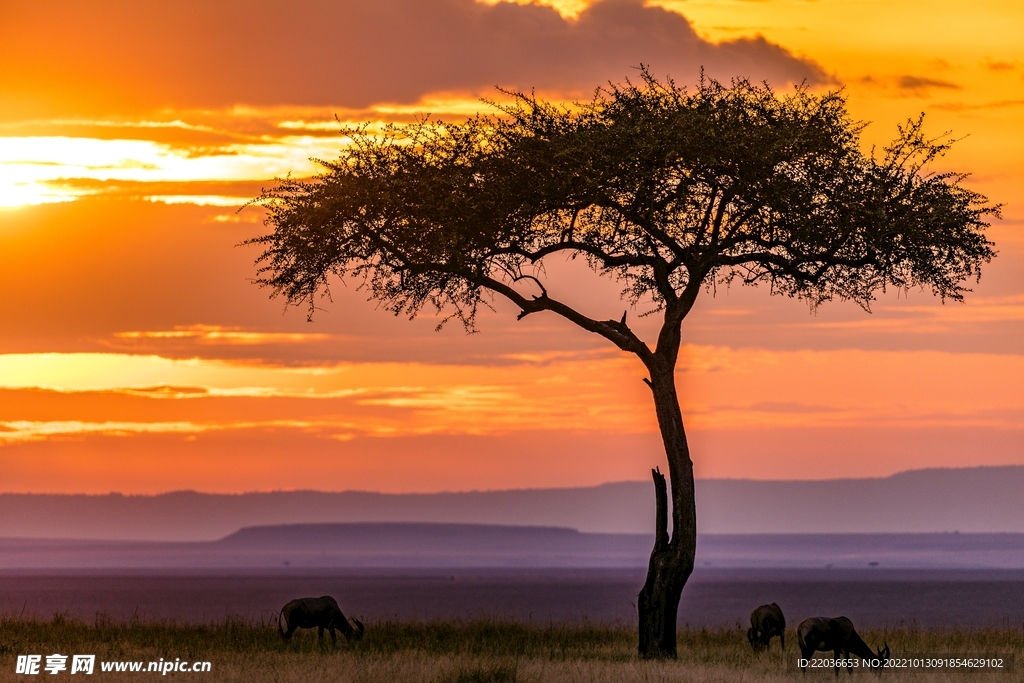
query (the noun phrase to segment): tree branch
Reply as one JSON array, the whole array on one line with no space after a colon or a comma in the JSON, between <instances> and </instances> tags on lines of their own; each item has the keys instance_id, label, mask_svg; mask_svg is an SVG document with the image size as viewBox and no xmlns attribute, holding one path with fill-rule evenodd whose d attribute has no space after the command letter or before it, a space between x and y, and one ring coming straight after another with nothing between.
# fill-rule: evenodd
<instances>
[{"instance_id":1,"label":"tree branch","mask_svg":"<svg viewBox=\"0 0 1024 683\"><path fill-rule=\"evenodd\" d=\"M665 551L669 545L668 522L668 505L667 486L665 476L660 472L660 468L655 467L652 471L652 475L655 487L656 497L656 534L653 552Z\"/></svg>"},{"instance_id":2,"label":"tree branch","mask_svg":"<svg viewBox=\"0 0 1024 683\"><path fill-rule=\"evenodd\" d=\"M567 305L544 294L530 298L524 296L508 285L489 276L484 276L478 279L478 284L504 296L522 309L516 319L521 319L530 314L542 311L549 311L558 314L582 328L606 338L621 349L636 354L646 366L652 357L652 353L647 345L622 321L609 320L599 321L584 315Z\"/></svg>"}]
</instances>

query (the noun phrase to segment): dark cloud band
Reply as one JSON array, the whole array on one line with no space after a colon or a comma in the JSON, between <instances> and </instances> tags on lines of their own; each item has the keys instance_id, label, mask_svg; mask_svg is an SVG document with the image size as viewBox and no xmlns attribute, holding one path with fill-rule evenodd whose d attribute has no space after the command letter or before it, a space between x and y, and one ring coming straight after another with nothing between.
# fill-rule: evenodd
<instances>
[{"instance_id":1,"label":"dark cloud band","mask_svg":"<svg viewBox=\"0 0 1024 683\"><path fill-rule=\"evenodd\" d=\"M87 3L60 0L46 3L18 3L6 9L0 25L0 89L8 94L8 117L18 108L32 112L88 108L107 111L137 108L291 104L360 107L376 102L412 102L430 91L488 92L494 85L583 93L608 80L621 81L641 62L684 83L695 81L702 66L715 78L746 77L779 85L792 82L823 83L830 79L820 66L760 37L714 44L700 38L684 16L634 0L599 0L572 21L545 7L504 3L485 5L469 0L301 0L145 2L114 0Z\"/></svg>"}]
</instances>

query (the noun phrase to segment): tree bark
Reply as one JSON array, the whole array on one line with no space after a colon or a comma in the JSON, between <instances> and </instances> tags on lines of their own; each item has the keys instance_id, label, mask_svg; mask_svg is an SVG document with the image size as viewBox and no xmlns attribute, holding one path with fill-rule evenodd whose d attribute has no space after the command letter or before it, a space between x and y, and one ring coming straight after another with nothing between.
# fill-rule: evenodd
<instances>
[{"instance_id":1,"label":"tree bark","mask_svg":"<svg viewBox=\"0 0 1024 683\"><path fill-rule=\"evenodd\" d=\"M678 606L683 588L693 570L696 544L696 520L693 469L676 392L674 372L674 355L669 359L659 354L648 367L652 376L648 382L653 394L659 425L667 456L672 500L672 535L668 534L668 494L665 477L657 468L653 472L657 504L656 538L650 559L646 582L638 596L639 638L639 654L641 658L675 658L677 653L676 627Z\"/></svg>"}]
</instances>

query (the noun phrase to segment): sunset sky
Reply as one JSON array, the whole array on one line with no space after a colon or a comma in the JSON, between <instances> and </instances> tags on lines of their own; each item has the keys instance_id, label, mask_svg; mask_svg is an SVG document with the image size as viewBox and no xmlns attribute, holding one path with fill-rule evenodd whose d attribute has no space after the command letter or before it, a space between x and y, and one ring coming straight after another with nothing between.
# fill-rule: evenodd
<instances>
[{"instance_id":1,"label":"sunset sky","mask_svg":"<svg viewBox=\"0 0 1024 683\"><path fill-rule=\"evenodd\" d=\"M7 0L0 10L0 492L152 493L183 489L222 492L286 489L425 491L567 486L642 479L664 459L640 362L550 314L516 320L514 307L499 301L473 336L426 315L409 322L378 308L354 282L336 284L312 320L252 284L258 250L238 244L265 231L260 208L237 209L280 176L309 177L346 142L338 123L411 122L424 115L455 121L488 108L479 98L501 99L494 86L529 89L553 100L586 99L598 84L630 78L640 63L683 84L696 83L702 66L711 77L765 80L782 93L803 81L816 93L843 88L853 117L870 122L862 137L865 150L894 138L897 125L926 111L927 131L960 139L935 170L968 171L967 185L1006 206L987 234L999 252L963 304L940 302L925 291L887 292L869 312L835 301L811 313L805 303L742 287L706 292L685 324L678 383L698 477L793 479L878 476L921 467L1024 463L1024 4L1014 0L596 0L485 3L472 0L188 0L177 2ZM620 317L619 286L574 263L549 263L549 278L573 292L571 299L597 318ZM654 321L632 317L649 340Z\"/></svg>"}]
</instances>

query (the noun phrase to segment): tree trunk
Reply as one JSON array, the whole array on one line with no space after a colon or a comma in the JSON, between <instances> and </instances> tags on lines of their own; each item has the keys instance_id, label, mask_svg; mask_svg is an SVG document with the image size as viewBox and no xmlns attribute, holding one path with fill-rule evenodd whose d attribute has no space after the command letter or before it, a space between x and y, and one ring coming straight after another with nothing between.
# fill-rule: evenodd
<instances>
[{"instance_id":1,"label":"tree trunk","mask_svg":"<svg viewBox=\"0 0 1024 683\"><path fill-rule=\"evenodd\" d=\"M652 471L655 486L657 505L656 536L645 584L638 596L639 638L639 656L644 659L674 657L677 653L676 625L678 606L683 588L693 569L696 543L696 521L693 471L675 387L674 363L659 357L649 368L651 375L649 384L653 394L659 425L667 455L672 499L672 536L668 535L668 494L665 477L658 469Z\"/></svg>"}]
</instances>

